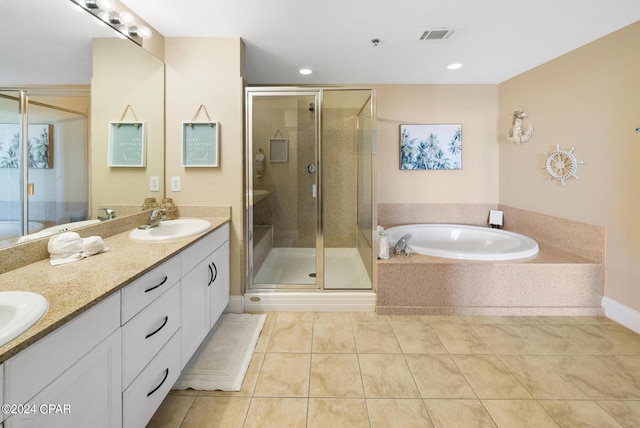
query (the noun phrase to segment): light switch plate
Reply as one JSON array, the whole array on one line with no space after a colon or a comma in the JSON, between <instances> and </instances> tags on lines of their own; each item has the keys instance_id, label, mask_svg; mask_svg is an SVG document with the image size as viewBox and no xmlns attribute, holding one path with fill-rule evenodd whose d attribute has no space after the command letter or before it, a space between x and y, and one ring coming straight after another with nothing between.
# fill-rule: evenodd
<instances>
[{"instance_id":1,"label":"light switch plate","mask_svg":"<svg viewBox=\"0 0 640 428\"><path fill-rule=\"evenodd\" d=\"M160 181L159 177L155 176L151 176L150 179L149 186L149 190L153 192L159 192L160 188Z\"/></svg>"},{"instance_id":2,"label":"light switch plate","mask_svg":"<svg viewBox=\"0 0 640 428\"><path fill-rule=\"evenodd\" d=\"M181 177L179 176L172 176L171 179L171 190L175 192L177 192L181 191Z\"/></svg>"}]
</instances>

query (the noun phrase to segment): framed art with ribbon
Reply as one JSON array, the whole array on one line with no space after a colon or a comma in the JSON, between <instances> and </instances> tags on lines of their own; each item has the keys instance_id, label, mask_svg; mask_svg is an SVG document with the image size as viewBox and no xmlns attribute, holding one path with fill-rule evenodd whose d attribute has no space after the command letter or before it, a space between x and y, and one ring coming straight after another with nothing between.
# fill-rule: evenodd
<instances>
[{"instance_id":1,"label":"framed art with ribbon","mask_svg":"<svg viewBox=\"0 0 640 428\"><path fill-rule=\"evenodd\" d=\"M201 104L190 122L183 122L182 145L182 167L219 167L219 123L211 120L206 108ZM207 121L197 121L198 117L202 110L206 116Z\"/></svg>"},{"instance_id":2,"label":"framed art with ribbon","mask_svg":"<svg viewBox=\"0 0 640 428\"><path fill-rule=\"evenodd\" d=\"M119 121L115 121L109 122L108 153L108 166L113 167L146 167L146 159L145 123L138 121L131 105L127 105L125 110ZM125 117L129 110L135 121L124 121Z\"/></svg>"}]
</instances>

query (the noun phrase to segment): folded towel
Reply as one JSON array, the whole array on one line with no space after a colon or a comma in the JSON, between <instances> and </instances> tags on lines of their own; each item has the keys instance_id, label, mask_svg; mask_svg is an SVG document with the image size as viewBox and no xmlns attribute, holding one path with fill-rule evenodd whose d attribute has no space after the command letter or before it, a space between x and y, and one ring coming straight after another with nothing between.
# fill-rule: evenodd
<instances>
[{"instance_id":1,"label":"folded towel","mask_svg":"<svg viewBox=\"0 0 640 428\"><path fill-rule=\"evenodd\" d=\"M50 261L51 265L58 265L72 262L109 250L100 236L92 236L85 238L81 238L77 232L65 232L50 238L48 245L48 250L50 254Z\"/></svg>"}]
</instances>

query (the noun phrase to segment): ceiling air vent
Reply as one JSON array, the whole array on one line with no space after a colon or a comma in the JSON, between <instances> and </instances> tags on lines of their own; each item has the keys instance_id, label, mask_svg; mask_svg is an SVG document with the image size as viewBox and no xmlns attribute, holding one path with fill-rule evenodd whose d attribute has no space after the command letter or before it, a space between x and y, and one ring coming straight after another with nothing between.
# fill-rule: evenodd
<instances>
[{"instance_id":1,"label":"ceiling air vent","mask_svg":"<svg viewBox=\"0 0 640 428\"><path fill-rule=\"evenodd\" d=\"M447 39L456 31L452 29L448 29L444 28L445 29L439 29L423 30L420 35L418 39L419 41L434 40L442 40Z\"/></svg>"}]
</instances>

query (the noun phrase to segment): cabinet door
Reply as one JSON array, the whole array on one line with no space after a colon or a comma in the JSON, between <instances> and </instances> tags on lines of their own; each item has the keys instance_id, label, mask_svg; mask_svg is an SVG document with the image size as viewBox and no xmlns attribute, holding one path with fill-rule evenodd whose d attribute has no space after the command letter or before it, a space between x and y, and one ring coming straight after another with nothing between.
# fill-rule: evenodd
<instances>
[{"instance_id":1,"label":"cabinet door","mask_svg":"<svg viewBox=\"0 0 640 428\"><path fill-rule=\"evenodd\" d=\"M6 428L31 427L63 428L74 427L110 428L122 426L121 363L121 334L119 329L88 353L33 398L26 407L32 412L13 415L3 422Z\"/></svg>"},{"instance_id":2,"label":"cabinet door","mask_svg":"<svg viewBox=\"0 0 640 428\"><path fill-rule=\"evenodd\" d=\"M215 275L209 286L210 290L211 308L210 312L211 314L210 326L212 327L217 321L229 303L229 243L227 241L214 252L210 259L210 265Z\"/></svg>"},{"instance_id":3,"label":"cabinet door","mask_svg":"<svg viewBox=\"0 0 640 428\"><path fill-rule=\"evenodd\" d=\"M181 325L182 335L182 368L186 364L207 334L210 328L209 301L209 288L207 285L212 275L210 270L209 259L205 259L186 275L181 279L181 317L182 321Z\"/></svg>"}]
</instances>

